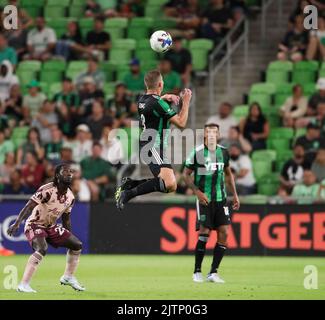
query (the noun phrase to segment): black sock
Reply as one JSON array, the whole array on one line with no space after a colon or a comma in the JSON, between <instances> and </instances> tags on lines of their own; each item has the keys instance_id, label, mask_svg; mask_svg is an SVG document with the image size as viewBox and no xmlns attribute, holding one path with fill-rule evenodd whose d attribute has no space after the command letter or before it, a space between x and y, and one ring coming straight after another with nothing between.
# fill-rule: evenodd
<instances>
[{"instance_id":1,"label":"black sock","mask_svg":"<svg viewBox=\"0 0 325 320\"><path fill-rule=\"evenodd\" d=\"M202 262L203 261L206 249L206 246L209 236L208 234L201 234L198 239L195 251L195 266L194 273L199 272L201 272L201 268Z\"/></svg>"},{"instance_id":2,"label":"black sock","mask_svg":"<svg viewBox=\"0 0 325 320\"><path fill-rule=\"evenodd\" d=\"M131 186L131 188L134 188L148 181L150 179L135 180L132 179Z\"/></svg>"},{"instance_id":3,"label":"black sock","mask_svg":"<svg viewBox=\"0 0 325 320\"><path fill-rule=\"evenodd\" d=\"M140 184L132 189L130 190L126 190L126 202L133 198L137 196L146 194L154 192L160 192L164 193L167 192L164 181L161 178L157 177L155 178L146 180L144 183Z\"/></svg>"},{"instance_id":4,"label":"black sock","mask_svg":"<svg viewBox=\"0 0 325 320\"><path fill-rule=\"evenodd\" d=\"M216 273L218 269L225 252L227 248L227 247L218 243L217 243L214 249L213 254L213 261L211 266L211 270L210 273Z\"/></svg>"}]
</instances>

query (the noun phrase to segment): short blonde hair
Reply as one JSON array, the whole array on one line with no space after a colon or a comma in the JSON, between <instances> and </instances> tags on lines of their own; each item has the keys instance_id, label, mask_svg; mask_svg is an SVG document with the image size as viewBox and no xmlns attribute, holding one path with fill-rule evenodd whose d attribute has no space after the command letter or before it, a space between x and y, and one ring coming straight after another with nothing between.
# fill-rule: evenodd
<instances>
[{"instance_id":1,"label":"short blonde hair","mask_svg":"<svg viewBox=\"0 0 325 320\"><path fill-rule=\"evenodd\" d=\"M161 81L162 77L160 72L158 71L160 70L152 70L147 72L144 78L145 86L146 84L147 89L154 89L158 88L159 82Z\"/></svg>"}]
</instances>

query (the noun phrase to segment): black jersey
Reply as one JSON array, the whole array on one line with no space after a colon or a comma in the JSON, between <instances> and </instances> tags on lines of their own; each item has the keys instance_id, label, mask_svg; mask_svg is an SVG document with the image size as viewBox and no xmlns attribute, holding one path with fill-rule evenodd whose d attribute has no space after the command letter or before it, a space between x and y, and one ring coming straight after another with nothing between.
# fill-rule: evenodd
<instances>
[{"instance_id":1,"label":"black jersey","mask_svg":"<svg viewBox=\"0 0 325 320\"><path fill-rule=\"evenodd\" d=\"M161 99L159 95L147 94L142 96L141 96L138 102L138 109L140 124L142 131L140 138L140 145L143 145L149 142L148 141L145 132L150 129L150 136L152 132L152 139L155 139L154 146L155 148L162 151L167 144L169 132L169 119L177 114L171 107L170 107L168 103Z\"/></svg>"}]
</instances>

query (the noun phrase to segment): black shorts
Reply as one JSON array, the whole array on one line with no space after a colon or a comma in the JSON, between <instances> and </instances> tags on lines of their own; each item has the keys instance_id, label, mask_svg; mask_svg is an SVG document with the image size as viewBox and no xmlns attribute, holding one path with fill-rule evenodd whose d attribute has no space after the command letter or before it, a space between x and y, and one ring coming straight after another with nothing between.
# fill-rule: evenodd
<instances>
[{"instance_id":1,"label":"black shorts","mask_svg":"<svg viewBox=\"0 0 325 320\"><path fill-rule=\"evenodd\" d=\"M230 213L230 209L226 202L217 202L213 201L208 204L208 206L204 206L197 201L197 216L196 231L199 231L201 225L202 226L211 230L215 230L219 227L223 225L227 225L231 224Z\"/></svg>"},{"instance_id":2,"label":"black shorts","mask_svg":"<svg viewBox=\"0 0 325 320\"><path fill-rule=\"evenodd\" d=\"M168 168L173 169L169 160L167 156L161 151L156 148L153 148L149 150L148 154L151 160L150 162L143 160L143 162L147 164L150 170L155 177L158 177L160 173L161 168Z\"/></svg>"}]
</instances>

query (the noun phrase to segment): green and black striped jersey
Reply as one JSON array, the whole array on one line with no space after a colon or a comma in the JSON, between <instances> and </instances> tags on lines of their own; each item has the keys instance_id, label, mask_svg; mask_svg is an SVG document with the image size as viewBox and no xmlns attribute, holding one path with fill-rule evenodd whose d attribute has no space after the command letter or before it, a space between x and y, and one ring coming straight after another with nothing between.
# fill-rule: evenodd
<instances>
[{"instance_id":1,"label":"green and black striped jersey","mask_svg":"<svg viewBox=\"0 0 325 320\"><path fill-rule=\"evenodd\" d=\"M169 119L177 114L171 107L170 107L168 103L161 99L161 97L157 95L150 94L141 96L138 102L138 110L140 122L140 125L142 129L142 133L140 137L140 143L147 143L144 132L150 129L155 130L154 135L155 142L154 147L162 151L166 145L168 140L169 128Z\"/></svg>"},{"instance_id":2,"label":"green and black striped jersey","mask_svg":"<svg viewBox=\"0 0 325 320\"><path fill-rule=\"evenodd\" d=\"M194 149L186 161L184 166L194 171L194 184L208 197L209 201L224 202L227 196L226 191L225 182L224 169L229 166L229 154L226 148L218 144L215 151L211 151L203 144Z\"/></svg>"}]
</instances>

